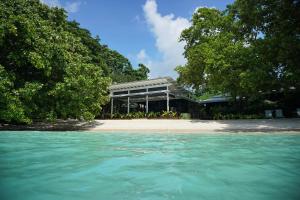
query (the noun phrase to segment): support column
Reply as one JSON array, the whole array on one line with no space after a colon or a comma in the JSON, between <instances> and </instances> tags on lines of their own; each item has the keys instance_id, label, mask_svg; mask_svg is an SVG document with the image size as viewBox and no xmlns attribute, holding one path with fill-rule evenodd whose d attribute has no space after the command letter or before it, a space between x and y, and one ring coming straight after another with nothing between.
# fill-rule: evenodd
<instances>
[{"instance_id":1,"label":"support column","mask_svg":"<svg viewBox=\"0 0 300 200\"><path fill-rule=\"evenodd\" d=\"M130 112L130 97L128 97L127 108L127 114L131 113Z\"/></svg>"},{"instance_id":2,"label":"support column","mask_svg":"<svg viewBox=\"0 0 300 200\"><path fill-rule=\"evenodd\" d=\"M167 85L167 94L166 92L167 96L167 112L169 112L169 87Z\"/></svg>"},{"instance_id":3,"label":"support column","mask_svg":"<svg viewBox=\"0 0 300 200\"><path fill-rule=\"evenodd\" d=\"M147 114L149 110L148 107L149 103L148 105L148 95L146 95L146 112Z\"/></svg>"},{"instance_id":4,"label":"support column","mask_svg":"<svg viewBox=\"0 0 300 200\"><path fill-rule=\"evenodd\" d=\"M111 118L113 118L113 97L111 97Z\"/></svg>"},{"instance_id":5,"label":"support column","mask_svg":"<svg viewBox=\"0 0 300 200\"><path fill-rule=\"evenodd\" d=\"M169 92L167 92L167 112L169 112Z\"/></svg>"}]
</instances>

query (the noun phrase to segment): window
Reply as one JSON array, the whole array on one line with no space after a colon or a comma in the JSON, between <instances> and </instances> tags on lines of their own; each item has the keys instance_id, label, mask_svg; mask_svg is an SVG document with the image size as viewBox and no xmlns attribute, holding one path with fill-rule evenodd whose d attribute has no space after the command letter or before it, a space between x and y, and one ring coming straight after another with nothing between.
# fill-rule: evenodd
<instances>
[{"instance_id":1,"label":"window","mask_svg":"<svg viewBox=\"0 0 300 200\"><path fill-rule=\"evenodd\" d=\"M149 92L154 91L158 91L167 90L167 87L158 87L154 88L149 88L148 90Z\"/></svg>"},{"instance_id":2,"label":"window","mask_svg":"<svg viewBox=\"0 0 300 200\"><path fill-rule=\"evenodd\" d=\"M117 92L113 92L113 95L119 95L128 94L128 91L121 91Z\"/></svg>"},{"instance_id":3,"label":"window","mask_svg":"<svg viewBox=\"0 0 300 200\"><path fill-rule=\"evenodd\" d=\"M130 90L130 93L133 94L139 93L146 92L146 89L139 89L137 90Z\"/></svg>"}]
</instances>

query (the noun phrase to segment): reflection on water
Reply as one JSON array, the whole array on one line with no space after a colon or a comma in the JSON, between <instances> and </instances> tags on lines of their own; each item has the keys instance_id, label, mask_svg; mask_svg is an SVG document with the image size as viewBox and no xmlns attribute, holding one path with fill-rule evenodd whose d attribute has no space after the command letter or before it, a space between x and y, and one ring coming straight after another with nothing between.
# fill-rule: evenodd
<instances>
[{"instance_id":1,"label":"reflection on water","mask_svg":"<svg viewBox=\"0 0 300 200\"><path fill-rule=\"evenodd\" d=\"M131 199L231 199L273 199L300 199L300 134L250 134L246 135L238 134L215 134L211 135L183 134L148 134L68 132L0 132L0 200L20 199L31 200L66 199Z\"/></svg>"}]
</instances>

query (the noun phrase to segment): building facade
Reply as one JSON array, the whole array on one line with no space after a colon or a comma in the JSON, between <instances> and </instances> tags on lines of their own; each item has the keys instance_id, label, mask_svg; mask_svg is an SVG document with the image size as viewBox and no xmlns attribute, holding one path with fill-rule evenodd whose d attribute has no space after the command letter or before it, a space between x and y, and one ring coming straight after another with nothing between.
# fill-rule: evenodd
<instances>
[{"instance_id":1,"label":"building facade","mask_svg":"<svg viewBox=\"0 0 300 200\"><path fill-rule=\"evenodd\" d=\"M140 111L145 113L152 112L173 111L179 113L189 113L192 118L197 118L198 112L201 105L196 99L193 99L191 93L178 85L172 78L168 77L163 77L154 79L139 81L117 84L113 84L110 88L110 114L112 117L114 113L125 113L136 112Z\"/></svg>"}]
</instances>

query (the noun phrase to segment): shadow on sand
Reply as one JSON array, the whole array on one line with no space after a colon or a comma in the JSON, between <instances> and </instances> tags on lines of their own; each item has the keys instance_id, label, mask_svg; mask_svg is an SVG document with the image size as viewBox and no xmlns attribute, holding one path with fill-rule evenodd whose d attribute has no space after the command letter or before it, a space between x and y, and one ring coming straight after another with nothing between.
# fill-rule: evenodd
<instances>
[{"instance_id":1,"label":"shadow on sand","mask_svg":"<svg viewBox=\"0 0 300 200\"><path fill-rule=\"evenodd\" d=\"M4 124L0 124L0 131L8 130L19 131L26 130L45 131L69 131L84 130L88 130L104 124L98 121L92 121L86 122L88 121L68 120L56 120L58 121L52 123L48 122L35 122L29 125L22 125Z\"/></svg>"},{"instance_id":2,"label":"shadow on sand","mask_svg":"<svg viewBox=\"0 0 300 200\"><path fill-rule=\"evenodd\" d=\"M194 123L204 123L202 124L216 123L220 124L223 128L219 130L215 130L213 131L220 132L241 132L245 131L250 132L265 132L286 131L295 131L299 132L300 130L300 118L283 118L279 119L251 119L229 120L192 120L189 122Z\"/></svg>"}]
</instances>

